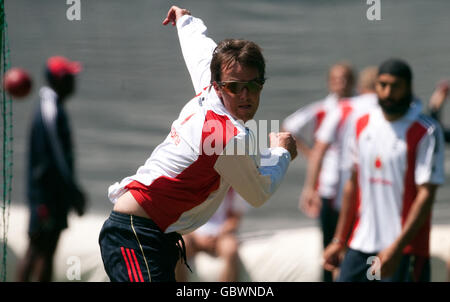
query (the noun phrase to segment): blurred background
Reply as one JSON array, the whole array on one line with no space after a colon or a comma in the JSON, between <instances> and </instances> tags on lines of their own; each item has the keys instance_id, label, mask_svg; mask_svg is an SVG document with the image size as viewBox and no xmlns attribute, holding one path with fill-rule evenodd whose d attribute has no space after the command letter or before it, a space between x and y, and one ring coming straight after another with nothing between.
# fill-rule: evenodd
<instances>
[{"instance_id":1,"label":"blurred background","mask_svg":"<svg viewBox=\"0 0 450 302\"><path fill-rule=\"evenodd\" d=\"M33 91L26 99L14 102L14 169L12 205L25 204L25 165L28 129L33 108L36 104L39 87L43 85L43 66L47 58L53 55L63 55L83 63L83 70L78 79L77 92L66 105L75 134L77 176L89 197L88 212L107 216L113 207L106 197L108 185L134 173L169 132L170 126L183 106L195 94L181 54L176 29L171 26L163 27L162 21L173 2L158 0L137 0L129 1L111 0L81 1L81 20L69 21L65 15L70 5L60 0L5 0L5 7L11 53L11 65L23 67L29 71L34 81ZM381 21L368 21L366 14L370 6L359 0L320 1L316 0L261 0L198 1L186 0L176 5L187 8L207 25L210 37L217 41L230 37L253 40L262 47L267 63L267 79L256 120L281 120L300 107L327 96L326 77L328 68L337 61L346 60L351 62L357 71L391 57L400 57L409 62L413 69L415 94L423 101L424 108L439 79L450 78L450 19L448 15L450 4L448 0L425 1L421 0L381 1ZM306 161L301 156L290 166L284 182L270 201L260 208L249 211L243 221L241 232L246 233L316 226L318 221L306 217L297 207L306 169ZM450 221L450 188L448 177L446 184L439 189L432 222L445 224ZM450 123L450 106L445 106L443 121ZM450 170L448 151L445 165L447 175Z\"/></svg>"}]
</instances>

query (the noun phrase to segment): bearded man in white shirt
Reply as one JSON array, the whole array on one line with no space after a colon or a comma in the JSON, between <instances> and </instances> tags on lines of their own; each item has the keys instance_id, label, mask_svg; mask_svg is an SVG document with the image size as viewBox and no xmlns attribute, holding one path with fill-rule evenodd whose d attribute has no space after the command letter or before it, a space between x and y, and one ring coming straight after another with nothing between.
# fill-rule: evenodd
<instances>
[{"instance_id":1,"label":"bearded man in white shirt","mask_svg":"<svg viewBox=\"0 0 450 302\"><path fill-rule=\"evenodd\" d=\"M340 215L334 238L324 252L325 268L333 271L340 264L339 281L429 281L430 277L429 242L432 207L437 189L444 181L443 163L444 159L444 146L442 130L436 121L420 112L421 106L411 106L415 102L419 102L413 97L412 84L412 73L408 63L398 59L390 59L380 64L376 85L379 107L356 118L350 133L348 152L352 153L348 158L348 165L353 167L352 177L346 184ZM341 264L339 256L347 245L348 249Z\"/></svg>"}]
</instances>

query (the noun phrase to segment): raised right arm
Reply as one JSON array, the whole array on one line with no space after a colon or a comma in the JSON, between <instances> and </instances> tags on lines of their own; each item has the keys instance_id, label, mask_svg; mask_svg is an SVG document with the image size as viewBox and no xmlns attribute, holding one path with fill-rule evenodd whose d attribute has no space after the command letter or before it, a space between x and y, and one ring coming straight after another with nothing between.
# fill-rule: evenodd
<instances>
[{"instance_id":1,"label":"raised right arm","mask_svg":"<svg viewBox=\"0 0 450 302\"><path fill-rule=\"evenodd\" d=\"M178 32L179 39L182 52L185 62L191 77L196 94L200 93L202 90L210 84L211 77L210 70L210 63L212 58L213 52L216 47L216 43L207 36L207 29L202 20L191 16L189 11L175 6L172 6L166 18L163 22L164 25L171 23L176 25Z\"/></svg>"}]
</instances>

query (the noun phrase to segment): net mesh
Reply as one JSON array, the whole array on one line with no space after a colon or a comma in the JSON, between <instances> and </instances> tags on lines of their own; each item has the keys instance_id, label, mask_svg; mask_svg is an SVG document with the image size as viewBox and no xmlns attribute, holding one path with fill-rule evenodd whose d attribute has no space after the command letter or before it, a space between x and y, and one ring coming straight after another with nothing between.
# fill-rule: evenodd
<instances>
[{"instance_id":1,"label":"net mesh","mask_svg":"<svg viewBox=\"0 0 450 302\"><path fill-rule=\"evenodd\" d=\"M1 213L2 211L1 226L2 255L1 264L0 277L2 281L6 281L7 268L7 239L8 231L12 184L13 170L13 129L12 118L13 114L12 107L12 101L10 97L5 91L2 84L0 86L1 92L2 136L2 194ZM7 26L4 7L4 0L0 0L0 25L1 35L0 44L1 54L0 58L1 78L1 83L3 83L3 78L5 73L10 67L10 53L7 32Z\"/></svg>"}]
</instances>

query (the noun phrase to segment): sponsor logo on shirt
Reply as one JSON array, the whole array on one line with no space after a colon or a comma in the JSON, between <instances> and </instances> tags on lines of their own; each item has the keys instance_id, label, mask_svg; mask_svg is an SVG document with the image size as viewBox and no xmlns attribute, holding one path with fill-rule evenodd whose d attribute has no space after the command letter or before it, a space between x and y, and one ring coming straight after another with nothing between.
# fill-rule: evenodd
<instances>
[{"instance_id":1,"label":"sponsor logo on shirt","mask_svg":"<svg viewBox=\"0 0 450 302\"><path fill-rule=\"evenodd\" d=\"M379 184L392 186L392 181L379 177L377 177L373 176L369 178L370 183L373 184ZM381 156L377 155L374 160L373 165L375 172L380 171L383 169L383 162Z\"/></svg>"},{"instance_id":2,"label":"sponsor logo on shirt","mask_svg":"<svg viewBox=\"0 0 450 302\"><path fill-rule=\"evenodd\" d=\"M171 130L170 135L173 140L175 145L178 145L180 142L180 138L174 127L172 127Z\"/></svg>"},{"instance_id":3,"label":"sponsor logo on shirt","mask_svg":"<svg viewBox=\"0 0 450 302\"><path fill-rule=\"evenodd\" d=\"M377 156L375 160L374 165L376 169L382 169L382 162L380 156Z\"/></svg>"},{"instance_id":4,"label":"sponsor logo on shirt","mask_svg":"<svg viewBox=\"0 0 450 302\"><path fill-rule=\"evenodd\" d=\"M382 178L370 177L370 179L369 180L371 184L380 184L385 185L392 186L392 182L388 180Z\"/></svg>"}]
</instances>

